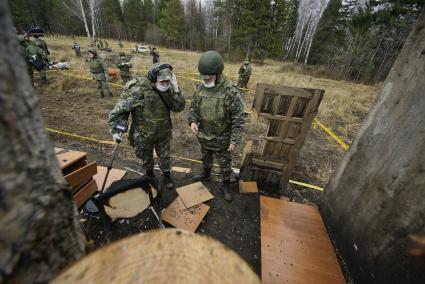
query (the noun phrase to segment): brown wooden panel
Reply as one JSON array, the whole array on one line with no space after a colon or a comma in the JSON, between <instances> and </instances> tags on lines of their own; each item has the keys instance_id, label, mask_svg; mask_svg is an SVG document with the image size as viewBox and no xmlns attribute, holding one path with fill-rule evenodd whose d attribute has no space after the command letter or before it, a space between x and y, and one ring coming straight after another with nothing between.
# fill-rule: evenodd
<instances>
[{"instance_id":1,"label":"brown wooden panel","mask_svg":"<svg viewBox=\"0 0 425 284\"><path fill-rule=\"evenodd\" d=\"M60 166L62 170L69 166L73 165L72 164L77 162L83 159L87 156L87 153L78 151L69 151L62 154L57 155L57 158Z\"/></svg>"},{"instance_id":2,"label":"brown wooden panel","mask_svg":"<svg viewBox=\"0 0 425 284\"><path fill-rule=\"evenodd\" d=\"M315 207L307 205L290 202L283 200L260 196L260 203L261 225L261 243L262 279L263 283L316 283L331 284L345 283L345 281L329 237L319 212Z\"/></svg>"},{"instance_id":3,"label":"brown wooden panel","mask_svg":"<svg viewBox=\"0 0 425 284\"><path fill-rule=\"evenodd\" d=\"M109 173L108 178L105 185L105 189L109 188L110 185L115 181L120 180L125 176L126 172L127 171L123 170L112 168ZM95 180L99 191L101 190L106 174L107 170L107 168L102 166L98 166L97 169L97 173L94 177Z\"/></svg>"},{"instance_id":4,"label":"brown wooden panel","mask_svg":"<svg viewBox=\"0 0 425 284\"><path fill-rule=\"evenodd\" d=\"M195 182L197 183L190 184L176 189L176 191L179 195L183 202L186 208L189 208L196 205L214 198L214 196L209 192L208 188L204 186L205 185L201 182Z\"/></svg>"},{"instance_id":5,"label":"brown wooden panel","mask_svg":"<svg viewBox=\"0 0 425 284\"><path fill-rule=\"evenodd\" d=\"M96 183L94 179L91 179L86 185L82 187L79 191L74 194L73 198L75 203L77 207L79 207L87 200L97 191L97 187Z\"/></svg>"},{"instance_id":6,"label":"brown wooden panel","mask_svg":"<svg viewBox=\"0 0 425 284\"><path fill-rule=\"evenodd\" d=\"M258 191L257 182L248 182L240 180L239 183L239 192L242 193L258 193Z\"/></svg>"},{"instance_id":7,"label":"brown wooden panel","mask_svg":"<svg viewBox=\"0 0 425 284\"><path fill-rule=\"evenodd\" d=\"M162 213L162 217L164 221L174 226L174 227L184 229L193 232L197 231L196 230L207 213L210 207L202 203L199 204L190 208L186 208L181 198L178 196Z\"/></svg>"},{"instance_id":8,"label":"brown wooden panel","mask_svg":"<svg viewBox=\"0 0 425 284\"><path fill-rule=\"evenodd\" d=\"M88 165L73 172L65 176L65 180L69 183L71 187L75 188L83 182L85 182L91 179L97 172L97 162L93 162Z\"/></svg>"}]
</instances>

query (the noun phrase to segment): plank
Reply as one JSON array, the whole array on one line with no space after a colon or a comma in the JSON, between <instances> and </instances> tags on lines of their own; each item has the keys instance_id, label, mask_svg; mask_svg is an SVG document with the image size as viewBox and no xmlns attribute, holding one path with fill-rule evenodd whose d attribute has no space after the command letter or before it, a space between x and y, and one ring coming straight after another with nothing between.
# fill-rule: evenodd
<instances>
[{"instance_id":1,"label":"plank","mask_svg":"<svg viewBox=\"0 0 425 284\"><path fill-rule=\"evenodd\" d=\"M118 169L112 168L109 173L108 180L106 181L105 188L106 189L115 181L120 180L123 178L127 171ZM97 166L97 173L93 178L95 179L99 192L101 189L106 175L107 169L107 167L99 166Z\"/></svg>"},{"instance_id":2,"label":"plank","mask_svg":"<svg viewBox=\"0 0 425 284\"><path fill-rule=\"evenodd\" d=\"M189 168L187 168L174 166L172 167L172 171L182 173L190 173L192 170Z\"/></svg>"},{"instance_id":3,"label":"plank","mask_svg":"<svg viewBox=\"0 0 425 284\"><path fill-rule=\"evenodd\" d=\"M239 192L242 193L258 193L258 191L257 182L247 182L240 180L239 183Z\"/></svg>"},{"instance_id":4,"label":"plank","mask_svg":"<svg viewBox=\"0 0 425 284\"><path fill-rule=\"evenodd\" d=\"M81 184L82 183L87 181L91 179L97 172L97 163L93 162L88 165L73 172L65 176L65 180L74 188Z\"/></svg>"},{"instance_id":5,"label":"plank","mask_svg":"<svg viewBox=\"0 0 425 284\"><path fill-rule=\"evenodd\" d=\"M83 159L87 156L87 153L78 151L69 151L64 153L63 153L56 156L57 158L61 169L63 170L67 167L68 167L77 162Z\"/></svg>"},{"instance_id":6,"label":"plank","mask_svg":"<svg viewBox=\"0 0 425 284\"><path fill-rule=\"evenodd\" d=\"M303 204L299 204L285 200L260 196L260 203L261 227L261 241L262 279L263 283L345 283L345 281L336 256L331 242L319 212L315 207Z\"/></svg>"},{"instance_id":7,"label":"plank","mask_svg":"<svg viewBox=\"0 0 425 284\"><path fill-rule=\"evenodd\" d=\"M195 232L196 230L207 213L210 207L202 203L187 209L184 204L181 198L178 196L162 213L162 219L166 222L174 226L174 227L184 229L191 232Z\"/></svg>"},{"instance_id":8,"label":"plank","mask_svg":"<svg viewBox=\"0 0 425 284\"><path fill-rule=\"evenodd\" d=\"M85 202L97 191L97 187L96 183L94 179L91 179L90 181L77 192L73 195L74 202L78 208L79 207Z\"/></svg>"},{"instance_id":9,"label":"plank","mask_svg":"<svg viewBox=\"0 0 425 284\"><path fill-rule=\"evenodd\" d=\"M189 184L189 185L178 188L176 190L178 194L182 200L186 208L189 208L196 205L211 199L215 197L209 192L209 190L201 183L203 182L195 182L197 183Z\"/></svg>"}]
</instances>

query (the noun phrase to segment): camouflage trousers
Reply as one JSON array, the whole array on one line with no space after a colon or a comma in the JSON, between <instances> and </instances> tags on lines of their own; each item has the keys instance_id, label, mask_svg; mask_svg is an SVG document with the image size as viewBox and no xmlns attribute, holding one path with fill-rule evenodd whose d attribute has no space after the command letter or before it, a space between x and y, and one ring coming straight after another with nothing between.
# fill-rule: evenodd
<instances>
[{"instance_id":1,"label":"camouflage trousers","mask_svg":"<svg viewBox=\"0 0 425 284\"><path fill-rule=\"evenodd\" d=\"M232 158L231 156L231 152L227 151L227 149L219 150L213 150L207 149L201 145L201 149L203 166L204 169L211 170L213 166L214 155L220 167L220 172L223 180L230 180L231 174L232 173L231 166L231 162Z\"/></svg>"},{"instance_id":2,"label":"camouflage trousers","mask_svg":"<svg viewBox=\"0 0 425 284\"><path fill-rule=\"evenodd\" d=\"M106 96L105 95L105 94L109 94L111 96L112 94L110 90L106 81L107 80L96 80L98 85L98 89L100 90L101 96L102 97Z\"/></svg>"},{"instance_id":3,"label":"camouflage trousers","mask_svg":"<svg viewBox=\"0 0 425 284\"><path fill-rule=\"evenodd\" d=\"M125 84L132 79L130 74L120 74L121 79L123 83L124 84Z\"/></svg>"},{"instance_id":4,"label":"camouflage trousers","mask_svg":"<svg viewBox=\"0 0 425 284\"><path fill-rule=\"evenodd\" d=\"M154 169L154 163L153 152L154 148L159 160L159 167L163 172L167 172L171 170L170 142L170 139L165 139L155 144L151 143L142 143L140 142L135 144L135 148L136 156L142 160L142 165L144 169L148 171Z\"/></svg>"},{"instance_id":5,"label":"camouflage trousers","mask_svg":"<svg viewBox=\"0 0 425 284\"><path fill-rule=\"evenodd\" d=\"M42 68L44 69L39 70L40 79L46 81L47 79L47 75L46 68Z\"/></svg>"},{"instance_id":6,"label":"camouflage trousers","mask_svg":"<svg viewBox=\"0 0 425 284\"><path fill-rule=\"evenodd\" d=\"M237 86L241 88L247 88L247 85L249 81L249 78L243 77L239 77L239 78Z\"/></svg>"}]
</instances>

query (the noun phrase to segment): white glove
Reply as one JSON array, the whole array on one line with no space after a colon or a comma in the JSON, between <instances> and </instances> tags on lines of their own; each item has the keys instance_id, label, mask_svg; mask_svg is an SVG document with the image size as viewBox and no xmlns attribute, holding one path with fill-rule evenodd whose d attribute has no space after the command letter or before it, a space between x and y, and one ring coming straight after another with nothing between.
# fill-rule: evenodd
<instances>
[{"instance_id":1,"label":"white glove","mask_svg":"<svg viewBox=\"0 0 425 284\"><path fill-rule=\"evenodd\" d=\"M173 73L173 75L171 79L170 83L174 92L178 92L179 90L179 89L176 77Z\"/></svg>"},{"instance_id":2,"label":"white glove","mask_svg":"<svg viewBox=\"0 0 425 284\"><path fill-rule=\"evenodd\" d=\"M115 133L112 137L114 142L116 143L120 143L122 141L122 137L121 134Z\"/></svg>"}]
</instances>

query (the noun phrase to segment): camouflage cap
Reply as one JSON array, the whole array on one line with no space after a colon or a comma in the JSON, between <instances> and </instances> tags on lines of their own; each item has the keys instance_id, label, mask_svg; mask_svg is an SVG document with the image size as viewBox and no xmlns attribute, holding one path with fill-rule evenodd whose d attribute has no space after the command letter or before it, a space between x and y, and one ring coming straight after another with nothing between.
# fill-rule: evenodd
<instances>
[{"instance_id":1,"label":"camouflage cap","mask_svg":"<svg viewBox=\"0 0 425 284\"><path fill-rule=\"evenodd\" d=\"M119 52L119 56L125 56L125 53L123 52Z\"/></svg>"},{"instance_id":2,"label":"camouflage cap","mask_svg":"<svg viewBox=\"0 0 425 284\"><path fill-rule=\"evenodd\" d=\"M97 50L94 48L89 48L88 51L89 52L93 54L93 55L97 55Z\"/></svg>"},{"instance_id":3,"label":"camouflage cap","mask_svg":"<svg viewBox=\"0 0 425 284\"><path fill-rule=\"evenodd\" d=\"M199 60L198 65L198 69L199 73L205 75L220 74L223 72L224 68L224 61L220 54L216 51L207 51L202 54Z\"/></svg>"},{"instance_id":4,"label":"camouflage cap","mask_svg":"<svg viewBox=\"0 0 425 284\"><path fill-rule=\"evenodd\" d=\"M166 68L165 69L161 69L157 74L157 81L160 81L171 80L172 76L172 71L170 69Z\"/></svg>"}]
</instances>

